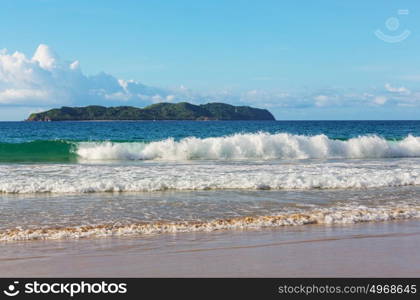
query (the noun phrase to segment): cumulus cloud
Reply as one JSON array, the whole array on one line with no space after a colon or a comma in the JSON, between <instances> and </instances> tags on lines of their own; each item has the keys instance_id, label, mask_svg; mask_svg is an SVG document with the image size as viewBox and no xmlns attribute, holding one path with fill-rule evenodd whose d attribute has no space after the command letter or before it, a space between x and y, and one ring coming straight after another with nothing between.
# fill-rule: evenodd
<instances>
[{"instance_id":1,"label":"cumulus cloud","mask_svg":"<svg viewBox=\"0 0 420 300\"><path fill-rule=\"evenodd\" d=\"M56 54L46 45L42 44L40 45L39 45L32 59L33 61L38 63L40 67L47 70L51 70L55 68L56 68L57 58ZM70 65L71 67L72 65L77 62L75 62Z\"/></svg>"},{"instance_id":2,"label":"cumulus cloud","mask_svg":"<svg viewBox=\"0 0 420 300\"><path fill-rule=\"evenodd\" d=\"M163 101L168 97L171 101L170 93L164 89L149 87L133 80L129 81L119 80L113 76L103 72L93 76L84 75L81 70L79 61L64 62L46 45L40 44L32 57L28 57L24 54L19 52L10 53L6 50L0 51L0 105L25 105L25 106L82 104L128 102L139 105L147 104L160 96Z\"/></svg>"},{"instance_id":3,"label":"cumulus cloud","mask_svg":"<svg viewBox=\"0 0 420 300\"><path fill-rule=\"evenodd\" d=\"M145 85L135 80L127 80L119 79L104 72L91 76L83 74L80 61L63 61L49 46L40 44L31 58L20 52L9 53L6 49L0 51L0 104L3 108L14 106L40 108L67 105L87 105L91 104L108 105L128 105L143 106L159 102L172 102L187 101L192 103L223 102L239 105L250 105L260 107L286 109L301 109L312 108L321 110L327 108L377 106L392 106L409 107L420 106L420 91L410 90L403 86L397 86L387 83L380 88L371 88L359 91L342 88L333 88L313 90L305 89L292 91L251 89L243 91L216 90L211 92L198 92L182 86L175 88L158 88Z\"/></svg>"}]
</instances>

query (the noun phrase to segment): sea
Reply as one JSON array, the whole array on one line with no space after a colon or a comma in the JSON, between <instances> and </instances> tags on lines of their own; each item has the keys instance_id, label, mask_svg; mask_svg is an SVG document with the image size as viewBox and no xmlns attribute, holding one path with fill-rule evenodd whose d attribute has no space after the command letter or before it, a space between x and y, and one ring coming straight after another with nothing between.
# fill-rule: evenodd
<instances>
[{"instance_id":1,"label":"sea","mask_svg":"<svg viewBox=\"0 0 420 300\"><path fill-rule=\"evenodd\" d=\"M147 235L188 232L203 232L249 230L315 224L325 226L413 219L420 217L420 121L126 121L116 122L0 122L0 242L117 237L141 237Z\"/></svg>"}]
</instances>

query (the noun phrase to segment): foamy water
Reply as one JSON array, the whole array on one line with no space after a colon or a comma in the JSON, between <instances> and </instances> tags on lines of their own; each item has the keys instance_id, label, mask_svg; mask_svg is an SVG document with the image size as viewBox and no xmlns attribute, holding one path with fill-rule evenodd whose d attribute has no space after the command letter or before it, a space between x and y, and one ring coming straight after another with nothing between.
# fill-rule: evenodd
<instances>
[{"instance_id":1,"label":"foamy water","mask_svg":"<svg viewBox=\"0 0 420 300\"><path fill-rule=\"evenodd\" d=\"M171 222L134 223L125 225L113 224L105 224L80 226L57 228L42 228L28 229L16 228L7 230L0 232L0 241L44 240L57 239L73 239L97 237L125 236L159 234L166 233L197 232L207 232L219 230L242 230L284 226L295 226L313 224L329 225L338 224L351 224L363 222L370 222L411 219L420 217L420 206L404 206L394 207L390 206L371 208L360 206L356 207L346 206L326 209L320 209L299 213L292 213L270 216L253 216L224 219L220 219L204 222L194 222L190 221L178 222Z\"/></svg>"},{"instance_id":2,"label":"foamy water","mask_svg":"<svg viewBox=\"0 0 420 300\"><path fill-rule=\"evenodd\" d=\"M0 137L0 241L104 237L117 236L139 236L152 234L225 230L244 230L284 226L352 224L356 223L414 219L420 217L420 123L416 122L271 122L267 123L245 122L189 122L124 122L120 123L1 124L4 138Z\"/></svg>"},{"instance_id":3,"label":"foamy water","mask_svg":"<svg viewBox=\"0 0 420 300\"><path fill-rule=\"evenodd\" d=\"M325 135L306 136L302 135L294 135L285 133L271 134L262 132L254 134L237 134L225 137L205 138L189 137L176 142L173 138L147 143L134 142L129 143L95 142L85 142L77 144L74 151L82 160L165 160L175 161L196 160L236 160L259 159L265 160L282 159L291 159L368 158L413 157L420 157L420 138L411 135L400 141L388 141L378 136L363 136L344 141L330 139Z\"/></svg>"},{"instance_id":4,"label":"foamy water","mask_svg":"<svg viewBox=\"0 0 420 300\"><path fill-rule=\"evenodd\" d=\"M317 161L285 162L249 162L245 163L227 162L171 163L115 165L62 164L6 165L0 167L0 193L83 193L106 192L144 192L174 190L216 190L237 189L252 190L271 189L275 190L288 189L353 189L397 186L420 185L420 159L380 160Z\"/></svg>"}]
</instances>

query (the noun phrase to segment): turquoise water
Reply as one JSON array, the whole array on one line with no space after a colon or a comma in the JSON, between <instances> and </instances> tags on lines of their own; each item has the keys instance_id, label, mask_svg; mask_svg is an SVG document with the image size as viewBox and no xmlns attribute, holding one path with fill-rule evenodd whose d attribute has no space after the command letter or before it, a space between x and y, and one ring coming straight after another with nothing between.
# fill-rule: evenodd
<instances>
[{"instance_id":1,"label":"turquoise water","mask_svg":"<svg viewBox=\"0 0 420 300\"><path fill-rule=\"evenodd\" d=\"M376 136L389 141L400 141L410 135L415 137L420 136L420 121L253 121L216 121L202 122L180 121L145 121L143 122L0 122L0 162L75 162L81 156L78 152L81 142L107 142L124 143L131 148L125 152L134 152L124 157L119 156L111 157L103 156L109 160L143 159L142 153L145 144L170 139L181 141L186 138L193 137L203 140L210 138L231 136L237 134L254 134L263 133L271 135L286 133L293 136L309 136L323 135L332 140L346 140L363 136ZM201 157L199 153L197 158L213 159L218 157L206 155ZM274 158L284 158L278 152ZM266 155L258 156L250 158L266 158ZM132 148L137 143L137 150ZM152 159L160 157L151 155ZM172 154L170 161L175 159ZM393 157L400 155L389 154ZM244 145L235 145L242 148ZM196 153L190 156L195 158ZM164 154L162 158L167 158Z\"/></svg>"},{"instance_id":2,"label":"turquoise water","mask_svg":"<svg viewBox=\"0 0 420 300\"><path fill-rule=\"evenodd\" d=\"M420 121L328 121L188 122L56 122L41 123L19 122L0 122L0 241L118 236L217 230L255 228L312 224L349 224L363 222L400 220L420 217Z\"/></svg>"}]
</instances>

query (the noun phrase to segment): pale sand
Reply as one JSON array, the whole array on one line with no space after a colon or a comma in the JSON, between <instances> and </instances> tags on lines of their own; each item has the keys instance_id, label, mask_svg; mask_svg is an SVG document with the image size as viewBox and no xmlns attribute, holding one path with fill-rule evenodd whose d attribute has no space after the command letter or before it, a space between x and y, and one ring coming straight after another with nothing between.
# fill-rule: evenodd
<instances>
[{"instance_id":1,"label":"pale sand","mask_svg":"<svg viewBox=\"0 0 420 300\"><path fill-rule=\"evenodd\" d=\"M36 241L1 244L0 263L0 277L40 277L44 276L53 277L340 277L344 276L375 277L420 277L420 220L410 221L371 223L342 226L324 226L314 225L250 231L224 231L208 233L195 233L165 234L147 237L54 241Z\"/></svg>"}]
</instances>

